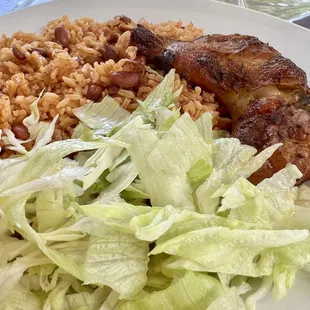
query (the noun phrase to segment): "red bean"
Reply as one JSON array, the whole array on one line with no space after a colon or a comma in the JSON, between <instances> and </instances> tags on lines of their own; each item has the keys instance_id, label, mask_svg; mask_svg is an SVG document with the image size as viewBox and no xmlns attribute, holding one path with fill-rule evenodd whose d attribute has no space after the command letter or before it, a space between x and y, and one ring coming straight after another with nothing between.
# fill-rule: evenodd
<instances>
[{"instance_id":1,"label":"red bean","mask_svg":"<svg viewBox=\"0 0 310 310\"><path fill-rule=\"evenodd\" d=\"M111 77L111 83L125 89L134 87L138 85L140 81L140 77L141 77L140 73L136 72L122 71L118 72L114 72Z\"/></svg>"},{"instance_id":2,"label":"red bean","mask_svg":"<svg viewBox=\"0 0 310 310\"><path fill-rule=\"evenodd\" d=\"M30 136L30 135L28 131L27 127L22 124L15 124L17 125L13 125L11 130L15 135L16 138L20 140L27 140Z\"/></svg>"},{"instance_id":3,"label":"red bean","mask_svg":"<svg viewBox=\"0 0 310 310\"><path fill-rule=\"evenodd\" d=\"M54 34L56 41L60 43L63 47L64 48L68 48L69 44L68 32L67 31L63 26L58 26L55 30Z\"/></svg>"},{"instance_id":4,"label":"red bean","mask_svg":"<svg viewBox=\"0 0 310 310\"><path fill-rule=\"evenodd\" d=\"M14 233L9 236L15 238L16 238L20 240L24 240L22 235L20 233L16 231L14 231Z\"/></svg>"},{"instance_id":5,"label":"red bean","mask_svg":"<svg viewBox=\"0 0 310 310\"><path fill-rule=\"evenodd\" d=\"M111 31L112 30L106 29L104 31L105 38L106 36L107 41L109 44L113 44L117 42L119 37L120 36L116 33Z\"/></svg>"},{"instance_id":6,"label":"red bean","mask_svg":"<svg viewBox=\"0 0 310 310\"><path fill-rule=\"evenodd\" d=\"M111 95L116 95L118 92L119 88L116 86L111 86L107 88L108 94Z\"/></svg>"},{"instance_id":7,"label":"red bean","mask_svg":"<svg viewBox=\"0 0 310 310\"><path fill-rule=\"evenodd\" d=\"M46 52L45 51L45 50L38 48L32 48L31 51L31 53L37 52L37 53L43 57L47 58L46 57L48 56Z\"/></svg>"},{"instance_id":8,"label":"red bean","mask_svg":"<svg viewBox=\"0 0 310 310\"><path fill-rule=\"evenodd\" d=\"M112 47L106 44L102 48L98 49L102 56L102 58L104 62L109 60L110 59L114 60L116 63L119 59L119 58L116 53Z\"/></svg>"},{"instance_id":9,"label":"red bean","mask_svg":"<svg viewBox=\"0 0 310 310\"><path fill-rule=\"evenodd\" d=\"M89 56L87 56L83 58L84 63L88 63L89 64L94 65L95 61L96 62L100 63L102 61L101 58L102 57L91 55Z\"/></svg>"},{"instance_id":10,"label":"red bean","mask_svg":"<svg viewBox=\"0 0 310 310\"><path fill-rule=\"evenodd\" d=\"M25 54L21 51L15 46L12 47L13 54L17 59L22 60L26 60L26 58Z\"/></svg>"},{"instance_id":11,"label":"red bean","mask_svg":"<svg viewBox=\"0 0 310 310\"><path fill-rule=\"evenodd\" d=\"M113 33L107 36L107 42L111 44L113 44L117 42L119 37L116 33Z\"/></svg>"},{"instance_id":12,"label":"red bean","mask_svg":"<svg viewBox=\"0 0 310 310\"><path fill-rule=\"evenodd\" d=\"M95 101L101 97L102 93L103 90L101 86L93 84L91 85L90 85L86 94L86 98L91 100L94 101Z\"/></svg>"},{"instance_id":13,"label":"red bean","mask_svg":"<svg viewBox=\"0 0 310 310\"><path fill-rule=\"evenodd\" d=\"M115 18L119 18L119 20L127 24L131 23L132 20L128 17L124 15L117 15L119 16L115 16Z\"/></svg>"}]
</instances>

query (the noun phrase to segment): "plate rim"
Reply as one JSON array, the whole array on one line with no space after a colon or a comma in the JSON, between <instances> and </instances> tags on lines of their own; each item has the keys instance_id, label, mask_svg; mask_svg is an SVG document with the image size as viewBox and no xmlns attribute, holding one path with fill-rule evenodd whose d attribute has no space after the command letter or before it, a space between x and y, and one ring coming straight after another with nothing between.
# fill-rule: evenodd
<instances>
[{"instance_id":1,"label":"plate rim","mask_svg":"<svg viewBox=\"0 0 310 310\"><path fill-rule=\"evenodd\" d=\"M204 2L209 3L212 7L217 7L220 12L222 8L228 8L229 11L236 12L247 12L257 20L261 20L266 21L267 24L271 24L275 27L280 27L282 26L286 28L294 29L300 34L307 37L310 43L310 30L300 26L271 15L246 8L236 6L236 5L220 2L212 0L191 0L191 2L199 3ZM53 0L53 1L36 5L31 7L26 8L0 16L0 24L6 20L13 19L17 19L21 16L23 16L22 20L24 20L26 15L38 13L43 10L46 17L46 22L49 20L54 19L54 17L48 19L48 14L49 8L55 7L56 4L59 8L64 7L69 8L72 3L76 4L91 5L90 3L100 2L98 0ZM106 7L111 3L114 7L116 3L124 2L127 0L101 0L103 6ZM149 1L145 0L129 0L135 2L144 2L145 6L140 8L143 9L148 7ZM179 0L156 0L156 2L162 2L169 1L169 4L173 2L175 3ZM45 24L39 25L35 22L36 26L33 28L43 27ZM309 59L309 67L310 65L310 57ZM310 50L310 45L307 51ZM59 18L64 14L62 13ZM308 71L310 75L310 70L308 70ZM122 11L121 7L119 10ZM34 29L33 31L38 31ZM0 26L1 32L2 30Z\"/></svg>"},{"instance_id":2,"label":"plate rim","mask_svg":"<svg viewBox=\"0 0 310 310\"><path fill-rule=\"evenodd\" d=\"M217 1L218 0L190 0L193 1L200 2L205 1L211 3L216 6L222 7L228 7L240 10L244 10L250 12L259 16L259 15L263 18L280 22L287 25L288 24L310 35L310 30L304 27L294 23L288 20L282 19L279 17L274 16L264 12L259 11L249 8L229 3ZM67 4L77 2L80 0L65 0L67 1L59 0L50 0L50 1L33 5L14 11L6 13L0 16L0 22L3 18L10 17L19 16L21 12L29 12L32 10L39 8L46 8L46 9L50 6L54 6L55 3L60 4ZM104 0L105 5L107 2L114 3L119 0ZM87 2L94 2L97 0L89 0ZM145 0L144 3L148 3ZM138 1L134 0L132 1Z\"/></svg>"}]
</instances>

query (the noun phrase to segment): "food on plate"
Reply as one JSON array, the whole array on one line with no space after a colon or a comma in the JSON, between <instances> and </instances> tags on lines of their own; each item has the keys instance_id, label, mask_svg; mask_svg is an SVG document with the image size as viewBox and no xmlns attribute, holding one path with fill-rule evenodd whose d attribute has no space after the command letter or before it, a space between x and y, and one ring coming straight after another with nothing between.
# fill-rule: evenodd
<instances>
[{"instance_id":1,"label":"food on plate","mask_svg":"<svg viewBox=\"0 0 310 310\"><path fill-rule=\"evenodd\" d=\"M11 37L3 35L0 42L0 129L11 129L16 125L22 124L23 120L30 114L30 106L39 96L42 90L44 91L38 102L40 121L50 121L59 114L53 140L61 140L71 137L74 127L78 124L78 120L71 110L82 106L92 101L99 101L108 95L112 97L131 113L139 106L138 100L144 100L151 91L160 83L164 76L164 72L160 70L151 70L145 62L145 58L137 56L136 52L137 48L130 43L131 30L136 27L136 23L130 19L119 16L112 20L100 23L88 18L71 21L66 17L51 22L38 34L18 32ZM212 113L215 127L226 129L230 126L230 120L227 116L219 117L219 106L215 99L213 94L191 85L176 74L176 89L183 84L183 89L177 105L196 119L207 111ZM168 22L157 25L148 24L145 20L144 25L160 34L172 39L185 40L192 40L202 34L202 30L195 27L191 24L183 26L182 22ZM8 157L13 153L3 144L2 157ZM24 145L28 150L32 147L33 143L29 142Z\"/></svg>"},{"instance_id":2,"label":"food on plate","mask_svg":"<svg viewBox=\"0 0 310 310\"><path fill-rule=\"evenodd\" d=\"M310 269L310 189L304 185L298 187L294 184L303 176L296 165L288 164L260 182L249 182L257 170L261 172L267 160L274 161L283 141L282 152L297 137L299 152L307 153L307 141L301 146L301 136L308 127L308 114L284 97L265 96L255 99L235 122L233 128L240 138L232 137L224 129L229 129L230 122L214 95L186 81L173 69L162 72L163 59L157 64L137 52L142 46L131 44L130 37L137 25L124 15L106 23L96 23L90 18L71 22L66 18L50 22L40 35L19 33L10 38L3 36L0 42L1 114L3 157L0 161L0 309L62 310L134 310L138 309L215 310L221 309L250 310L271 290L275 299L283 299L293 287L297 271ZM169 22L156 25L141 20L145 27L170 40L192 41L203 33L192 25ZM241 144L247 136L252 125L261 126L261 136L270 129L273 139L268 146ZM145 53L161 46L149 39ZM280 130L286 139L275 139L275 130ZM289 132L298 121L302 131ZM273 118L281 121L275 129L272 124ZM295 148L288 148L291 154L293 163ZM251 144L260 143L254 134Z\"/></svg>"},{"instance_id":3,"label":"food on plate","mask_svg":"<svg viewBox=\"0 0 310 310\"><path fill-rule=\"evenodd\" d=\"M132 40L138 46L138 53L147 57L163 68L176 68L177 72L189 81L215 94L216 98L229 112L233 122L232 136L238 138L242 143L252 145L260 151L276 143L284 143L258 172L251 177L252 181L257 183L267 177L271 176L277 171L285 167L287 163L293 163L303 172L303 176L299 181L300 183L310 179L310 135L309 120L310 116L308 109L310 102L310 93L305 72L299 68L290 60L282 56L278 51L254 37L246 35L213 35L203 36L188 42L172 40L160 37L141 25L132 30Z\"/></svg>"}]
</instances>

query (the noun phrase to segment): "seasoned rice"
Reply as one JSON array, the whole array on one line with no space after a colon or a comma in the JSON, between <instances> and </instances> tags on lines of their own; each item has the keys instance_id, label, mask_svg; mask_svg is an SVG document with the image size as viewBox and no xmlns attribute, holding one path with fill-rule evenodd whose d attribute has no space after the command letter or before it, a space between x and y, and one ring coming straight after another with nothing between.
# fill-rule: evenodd
<instances>
[{"instance_id":1,"label":"seasoned rice","mask_svg":"<svg viewBox=\"0 0 310 310\"><path fill-rule=\"evenodd\" d=\"M162 72L145 71L138 86L132 89L115 88L111 82L111 76L113 72L123 71L125 66L136 60L137 48L130 45L130 31L136 24L121 17L117 17L107 22L99 23L90 18L86 18L70 21L66 15L63 18L49 22L40 34L17 32L11 37L2 36L0 40L0 129L10 128L14 125L21 123L30 112L30 105L39 95L43 88L45 91L38 104L41 120L49 121L58 114L59 116L54 136L55 140L65 139L70 137L74 128L78 122L71 109L82 106L91 101L85 97L91 83L102 87L102 98L109 94L117 100L121 106L132 112L138 107L137 99L145 99L150 92L160 83L164 76ZM214 117L214 126L225 127L229 126L230 119L219 119L219 106L215 100L214 95L204 91L199 87L192 87L176 73L175 80L175 86L176 90L183 84L183 91L177 103L183 112L188 112L194 119L199 118L204 112L211 112ZM202 29L196 28L193 24L183 25L182 21L175 22L170 21L159 24L150 24L145 19L138 22L159 35L178 40L193 40L203 34ZM69 49L63 49L62 45L55 42L54 32L56 27L62 25L67 31L70 43ZM101 57L100 48L108 43L113 47L120 60L116 62L111 59L104 62ZM12 51L13 45L26 56L26 60L20 60L15 57ZM34 48L44 49L48 56L46 58L36 53L29 53Z\"/></svg>"}]
</instances>

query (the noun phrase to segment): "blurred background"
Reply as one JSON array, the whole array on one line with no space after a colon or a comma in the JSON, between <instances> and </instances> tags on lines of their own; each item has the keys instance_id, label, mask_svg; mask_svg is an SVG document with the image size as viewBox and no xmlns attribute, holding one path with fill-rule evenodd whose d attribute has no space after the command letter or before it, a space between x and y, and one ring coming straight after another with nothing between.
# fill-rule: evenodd
<instances>
[{"instance_id":1,"label":"blurred background","mask_svg":"<svg viewBox=\"0 0 310 310\"><path fill-rule=\"evenodd\" d=\"M310 0L223 0L223 2L234 4L242 6L259 11L273 15L277 17L282 18L287 20L291 20L310 15Z\"/></svg>"},{"instance_id":2,"label":"blurred background","mask_svg":"<svg viewBox=\"0 0 310 310\"><path fill-rule=\"evenodd\" d=\"M217 0L219 1L237 5L260 11L266 13L276 16L280 18L292 21L303 19L305 19L299 23L310 28L310 0ZM50 0L0 0L0 15L14 11L20 9L33 5L46 2L53 1L54 0ZM61 1L59 0L55 0L54 1Z\"/></svg>"}]
</instances>

